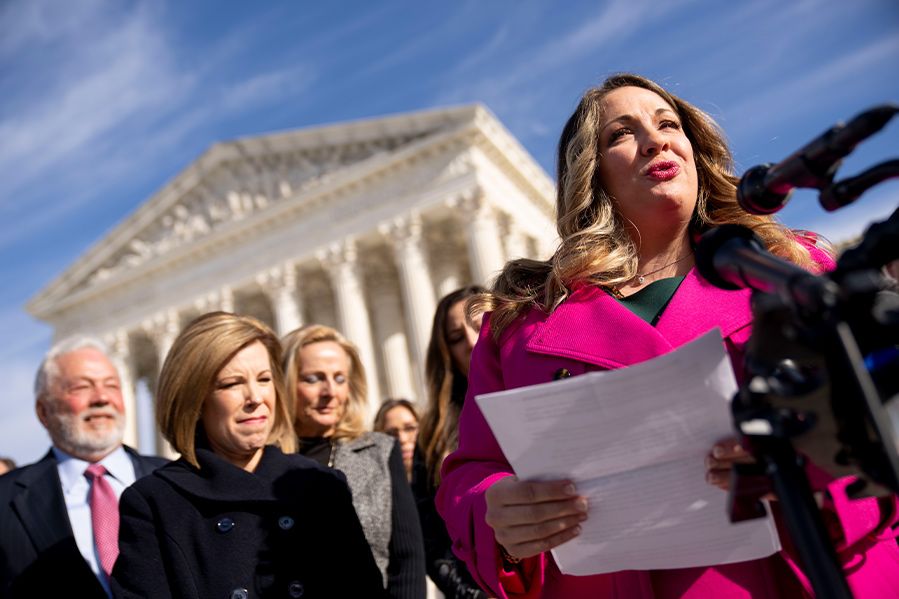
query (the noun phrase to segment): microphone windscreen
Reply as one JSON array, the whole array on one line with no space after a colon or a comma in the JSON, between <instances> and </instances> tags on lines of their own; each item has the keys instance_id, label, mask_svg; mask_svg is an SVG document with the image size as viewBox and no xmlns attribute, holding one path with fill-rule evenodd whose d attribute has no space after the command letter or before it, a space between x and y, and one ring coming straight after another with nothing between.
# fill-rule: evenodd
<instances>
[{"instance_id":1,"label":"microphone windscreen","mask_svg":"<svg viewBox=\"0 0 899 599\"><path fill-rule=\"evenodd\" d=\"M720 271L719 266L724 258L720 253L728 251L725 247L751 247L754 243L761 247L757 236L749 228L734 224L727 224L711 229L702 235L696 248L696 267L702 277L714 286L727 290L737 290L744 287L733 283Z\"/></svg>"}]
</instances>

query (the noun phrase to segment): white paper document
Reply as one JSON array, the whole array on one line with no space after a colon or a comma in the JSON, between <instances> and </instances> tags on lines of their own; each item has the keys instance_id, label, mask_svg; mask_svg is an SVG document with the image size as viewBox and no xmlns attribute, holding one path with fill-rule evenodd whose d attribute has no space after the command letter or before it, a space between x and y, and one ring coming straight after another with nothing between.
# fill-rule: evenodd
<instances>
[{"instance_id":1,"label":"white paper document","mask_svg":"<svg viewBox=\"0 0 899 599\"><path fill-rule=\"evenodd\" d=\"M578 537L553 550L555 561L564 574L585 575L627 570L656 570L732 563L768 556L781 549L773 520L769 518L731 524L726 511L727 493L705 482L705 458L716 441L734 434L728 401L738 388L718 329L666 355L623 369L590 373L554 382L478 396L476 400L517 476L526 480L572 479L589 503L589 514Z\"/></svg>"}]
</instances>

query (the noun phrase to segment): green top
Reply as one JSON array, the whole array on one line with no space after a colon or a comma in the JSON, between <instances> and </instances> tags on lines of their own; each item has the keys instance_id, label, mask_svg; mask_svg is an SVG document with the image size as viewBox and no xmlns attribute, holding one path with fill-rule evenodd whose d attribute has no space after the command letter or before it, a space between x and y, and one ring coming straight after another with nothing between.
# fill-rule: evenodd
<instances>
[{"instance_id":1,"label":"green top","mask_svg":"<svg viewBox=\"0 0 899 599\"><path fill-rule=\"evenodd\" d=\"M685 277L681 276L658 279L630 296L622 298L617 298L620 303L636 315L650 324L655 326L664 310Z\"/></svg>"}]
</instances>

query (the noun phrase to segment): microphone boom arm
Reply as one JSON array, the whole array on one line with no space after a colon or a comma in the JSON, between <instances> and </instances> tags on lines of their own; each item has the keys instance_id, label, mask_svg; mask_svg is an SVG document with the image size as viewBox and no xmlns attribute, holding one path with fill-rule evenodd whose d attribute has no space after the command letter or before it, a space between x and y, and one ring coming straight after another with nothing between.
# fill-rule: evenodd
<instances>
[{"instance_id":1,"label":"microphone boom arm","mask_svg":"<svg viewBox=\"0 0 899 599\"><path fill-rule=\"evenodd\" d=\"M871 187L891 178L899 177L899 159L891 159L870 168L857 175L832 184L822 189L819 195L819 202L825 210L832 212L853 202Z\"/></svg>"}]
</instances>

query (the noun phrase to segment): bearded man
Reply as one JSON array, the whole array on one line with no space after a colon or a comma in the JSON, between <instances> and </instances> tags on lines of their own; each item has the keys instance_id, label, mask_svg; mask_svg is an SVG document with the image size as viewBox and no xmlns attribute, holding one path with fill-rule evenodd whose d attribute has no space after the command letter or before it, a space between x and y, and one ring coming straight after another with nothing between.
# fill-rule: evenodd
<instances>
[{"instance_id":1,"label":"bearded man","mask_svg":"<svg viewBox=\"0 0 899 599\"><path fill-rule=\"evenodd\" d=\"M118 498L127 486L166 462L161 458L141 456L123 444L124 410L120 378L102 343L94 339L80 337L62 340L47 353L38 370L35 383L36 413L52 442L52 448L39 462L13 470L0 478L0 597L44 597L67 596L107 598L109 594L108 577L118 552Z\"/></svg>"}]
</instances>

